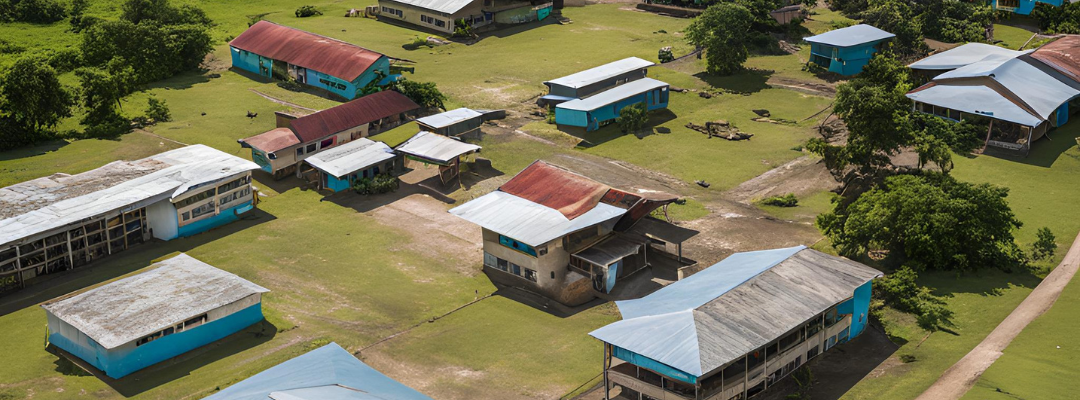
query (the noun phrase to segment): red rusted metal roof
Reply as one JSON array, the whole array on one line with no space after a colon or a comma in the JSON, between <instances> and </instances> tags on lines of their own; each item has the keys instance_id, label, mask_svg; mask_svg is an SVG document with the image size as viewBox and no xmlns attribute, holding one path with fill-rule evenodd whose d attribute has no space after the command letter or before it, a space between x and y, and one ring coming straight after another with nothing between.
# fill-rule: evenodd
<instances>
[{"instance_id":1,"label":"red rusted metal roof","mask_svg":"<svg viewBox=\"0 0 1080 400\"><path fill-rule=\"evenodd\" d=\"M277 128L252 137L242 139L243 142L259 150L269 153L276 152L294 145L301 143L294 133L288 128Z\"/></svg>"},{"instance_id":2,"label":"red rusted metal roof","mask_svg":"<svg viewBox=\"0 0 1080 400\"><path fill-rule=\"evenodd\" d=\"M1080 35L1068 35L1043 46L1031 54L1032 57L1048 65L1058 71L1068 76L1075 81L1080 82Z\"/></svg>"},{"instance_id":3,"label":"red rusted metal roof","mask_svg":"<svg viewBox=\"0 0 1080 400\"><path fill-rule=\"evenodd\" d=\"M321 139L340 132L398 114L419 109L418 105L407 97L395 91L385 90L350 101L341 105L299 118L291 122L292 129L300 140L305 143Z\"/></svg>"},{"instance_id":4,"label":"red rusted metal roof","mask_svg":"<svg viewBox=\"0 0 1080 400\"><path fill-rule=\"evenodd\" d=\"M259 21L229 43L232 47L320 72L348 81L353 81L384 55L346 42L273 23L268 21Z\"/></svg>"},{"instance_id":5,"label":"red rusted metal roof","mask_svg":"<svg viewBox=\"0 0 1080 400\"><path fill-rule=\"evenodd\" d=\"M542 161L536 161L505 184L501 186L499 190L513 195L556 210L563 214L568 219L573 219L593 209L611 187L559 167L548 164Z\"/></svg>"}]
</instances>

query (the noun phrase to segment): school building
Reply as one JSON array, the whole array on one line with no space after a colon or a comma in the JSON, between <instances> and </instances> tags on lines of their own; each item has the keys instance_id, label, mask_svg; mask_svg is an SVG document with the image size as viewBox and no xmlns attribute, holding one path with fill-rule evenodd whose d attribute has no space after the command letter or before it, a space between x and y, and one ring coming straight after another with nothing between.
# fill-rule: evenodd
<instances>
[{"instance_id":1,"label":"school building","mask_svg":"<svg viewBox=\"0 0 1080 400\"><path fill-rule=\"evenodd\" d=\"M895 35L864 23L852 26L833 30L822 34L809 37L803 39L811 44L811 57L810 62L820 66L828 71L847 76L858 74L869 62L875 53L881 50L883 44L893 39Z\"/></svg>"}]
</instances>

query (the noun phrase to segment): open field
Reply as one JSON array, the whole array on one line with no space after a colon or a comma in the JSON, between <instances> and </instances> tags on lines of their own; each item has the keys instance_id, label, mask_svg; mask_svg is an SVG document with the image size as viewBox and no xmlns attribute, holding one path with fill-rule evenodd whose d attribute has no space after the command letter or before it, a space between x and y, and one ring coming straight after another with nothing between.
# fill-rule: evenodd
<instances>
[{"instance_id":1,"label":"open field","mask_svg":"<svg viewBox=\"0 0 1080 400\"><path fill-rule=\"evenodd\" d=\"M334 340L390 376L438 399L556 399L600 373L601 346L586 333L619 318L609 303L563 319L503 296L484 297L496 289L480 271L479 229L444 213L451 205L421 191L364 199L349 193L329 196L300 188L297 180L272 181L258 174L258 187L267 194L251 218L190 238L142 246L84 271L59 277L55 288L0 298L0 332L12 357L0 365L0 398L68 399L82 394L101 398L196 399L301 353L326 340ZM490 190L538 158L598 162L664 182L689 200L671 209L673 219L708 227L728 205L719 201L728 189L796 158L822 115L809 118L832 103L827 92L814 95L773 85L777 81L830 85L801 70L809 46L794 55L752 57L746 65L756 69L727 79L707 76L700 60L690 59L651 69L650 75L682 88L725 92L709 100L692 93L671 93L670 111L654 113L651 124L671 132L624 136L613 126L578 138L561 132L538 117L529 117L531 99L543 92L542 81L631 55L654 60L659 47L672 45L677 55L690 51L680 34L689 21L621 9L617 4L565 9L573 25L535 24L493 35L471 45L459 44L409 51L400 46L425 33L366 19L338 17L350 6L335 2L314 3L327 15L303 20L293 17L294 2L218 0L198 3L217 22L214 37L221 40L240 34L252 14L418 62L414 80L433 81L450 97L447 107L508 108L514 116L496 126L484 125L483 155L500 175L449 193L449 199L465 200ZM45 318L37 302L132 273L179 250L271 289L264 302L267 322L205 348L107 385L43 349ZM247 158L235 141L273 128L273 112L287 108L254 92L318 110L337 103L308 93L294 93L228 69L228 47L219 44L206 72L186 74L157 83L125 100L124 112L140 115L150 93L168 102L175 120L114 140L89 140L48 144L0 154L0 187L57 172L79 173L118 159L135 159L186 144L201 143ZM902 345L896 354L844 396L851 399L911 399L982 339L1039 281L1029 274L985 271L973 275L924 274L921 281L947 297L957 316L955 333L925 333L907 315L889 312L886 329ZM1025 248L1039 227L1050 226L1064 250L1080 229L1076 176L1080 175L1079 124L1075 122L1038 144L1026 160L957 156L956 177L1011 187L1010 202L1025 226L1017 236ZM770 248L808 231L814 216L829 209L831 194L820 190L801 195L799 208L747 207L738 210L749 229L769 231L760 242L727 245L733 232L703 230L699 248L725 243L724 251ZM1053 309L1019 338L984 380L988 389L1031 365L1059 365L1069 359L1064 351L1036 360L1009 354L1019 345L1021 354L1037 354L1034 348L1065 339L1066 318L1079 303L1074 284ZM75 44L78 38L59 25L0 24L0 34L36 50ZM724 118L755 137L742 143L707 138L683 125ZM394 146L416 133L414 123L373 137ZM816 33L841 16L820 8L808 27ZM773 118L797 121L790 124L755 123L753 109L769 109ZM90 14L115 18L118 6L95 1ZM1050 385L1033 376L1008 390ZM432 323L425 322L480 298L476 303ZM720 259L687 254L707 266ZM391 340L371 345L417 324L421 325ZM915 355L914 363L899 363L900 354ZM707 190L692 183L701 178L713 185ZM74 117L64 127L76 128Z\"/></svg>"}]
</instances>

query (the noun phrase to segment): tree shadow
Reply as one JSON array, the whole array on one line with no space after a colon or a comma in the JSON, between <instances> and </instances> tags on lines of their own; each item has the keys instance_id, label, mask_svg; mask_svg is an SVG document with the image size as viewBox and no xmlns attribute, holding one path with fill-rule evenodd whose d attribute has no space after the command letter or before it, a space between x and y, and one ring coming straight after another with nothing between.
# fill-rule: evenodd
<instances>
[{"instance_id":1,"label":"tree shadow","mask_svg":"<svg viewBox=\"0 0 1080 400\"><path fill-rule=\"evenodd\" d=\"M203 71L188 71L163 80L153 82L145 85L145 90L154 89L177 90L189 89L199 84L206 83L213 79Z\"/></svg>"},{"instance_id":2,"label":"tree shadow","mask_svg":"<svg viewBox=\"0 0 1080 400\"><path fill-rule=\"evenodd\" d=\"M0 152L0 161L8 161L40 156L59 150L70 143L60 139L36 144Z\"/></svg>"},{"instance_id":3,"label":"tree shadow","mask_svg":"<svg viewBox=\"0 0 1080 400\"><path fill-rule=\"evenodd\" d=\"M693 75L713 87L730 93L747 94L755 93L770 88L767 82L774 72L770 70L749 69L739 73L728 76L722 76L712 75L705 72L700 72Z\"/></svg>"},{"instance_id":4,"label":"tree shadow","mask_svg":"<svg viewBox=\"0 0 1080 400\"><path fill-rule=\"evenodd\" d=\"M572 128L561 127L559 130L583 140L577 146L581 148L589 148L601 145L609 141L614 140L629 135L633 135L640 139L662 132L670 133L670 128L661 126L678 118L676 114L668 108L666 108L650 112L648 121L645 128L641 132L632 134L631 133L623 132L616 122L595 131L586 131L582 128L578 129Z\"/></svg>"},{"instance_id":5,"label":"tree shadow","mask_svg":"<svg viewBox=\"0 0 1080 400\"><path fill-rule=\"evenodd\" d=\"M808 368L812 371L814 384L807 394L814 400L833 400L840 399L853 387L879 367L887 368L891 356L901 347L892 342L881 328L870 325L862 334L848 342L832 348L806 363L802 368ZM798 383L789 375L770 385L768 389L755 398L761 400L785 400L791 394L799 391Z\"/></svg>"},{"instance_id":6,"label":"tree shadow","mask_svg":"<svg viewBox=\"0 0 1080 400\"><path fill-rule=\"evenodd\" d=\"M1014 287L1035 288L1042 280L1027 270L1018 270L1007 272L997 269L989 268L965 273L960 273L952 271L926 271L919 273L918 284L931 288L933 294L937 296L950 297L956 294L968 293L986 296L999 296L1004 294L1004 290Z\"/></svg>"},{"instance_id":7,"label":"tree shadow","mask_svg":"<svg viewBox=\"0 0 1080 400\"><path fill-rule=\"evenodd\" d=\"M205 244L276 219L273 215L256 208L240 216L239 220L193 236L166 241L154 240L134 247L117 254L102 258L79 268L41 277L29 283L27 287L13 291L0 297L0 317L44 302L60 296L87 288L145 268L169 255L181 252L186 252Z\"/></svg>"},{"instance_id":8,"label":"tree shadow","mask_svg":"<svg viewBox=\"0 0 1080 400\"><path fill-rule=\"evenodd\" d=\"M473 44L478 43L488 37L505 38L517 34L548 25L559 25L559 24L556 18L550 16L541 21L536 21L525 23L498 27L494 30L489 32L485 32L476 40L469 44Z\"/></svg>"}]
</instances>

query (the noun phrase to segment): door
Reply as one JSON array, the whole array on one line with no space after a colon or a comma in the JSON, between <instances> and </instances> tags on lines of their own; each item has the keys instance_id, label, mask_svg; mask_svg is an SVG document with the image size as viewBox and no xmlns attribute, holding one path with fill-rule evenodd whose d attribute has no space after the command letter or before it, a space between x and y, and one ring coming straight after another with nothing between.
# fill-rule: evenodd
<instances>
[{"instance_id":1,"label":"door","mask_svg":"<svg viewBox=\"0 0 1080 400\"><path fill-rule=\"evenodd\" d=\"M301 83L306 83L306 68L300 67L296 67L296 73L297 75L296 80Z\"/></svg>"}]
</instances>

